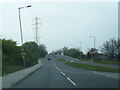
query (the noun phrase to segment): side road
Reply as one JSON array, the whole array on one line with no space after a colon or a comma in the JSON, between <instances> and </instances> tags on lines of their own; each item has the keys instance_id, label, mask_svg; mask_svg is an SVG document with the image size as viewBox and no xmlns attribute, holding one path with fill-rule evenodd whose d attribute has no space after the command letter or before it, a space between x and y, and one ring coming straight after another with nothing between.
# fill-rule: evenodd
<instances>
[{"instance_id":1,"label":"side road","mask_svg":"<svg viewBox=\"0 0 120 90\"><path fill-rule=\"evenodd\" d=\"M42 66L43 64L40 59L38 62L38 64L28 68L15 72L2 77L2 88L12 88L13 87L18 83L29 76L30 75Z\"/></svg>"},{"instance_id":2,"label":"side road","mask_svg":"<svg viewBox=\"0 0 120 90\"><path fill-rule=\"evenodd\" d=\"M72 58L68 56L62 55L64 56L60 55L56 55L60 58L64 57L64 59L66 59L68 61L73 61L77 63L84 64L88 64L96 66L100 66L105 67L118 69L118 65L103 64L89 61L81 61L75 58Z\"/></svg>"}]
</instances>

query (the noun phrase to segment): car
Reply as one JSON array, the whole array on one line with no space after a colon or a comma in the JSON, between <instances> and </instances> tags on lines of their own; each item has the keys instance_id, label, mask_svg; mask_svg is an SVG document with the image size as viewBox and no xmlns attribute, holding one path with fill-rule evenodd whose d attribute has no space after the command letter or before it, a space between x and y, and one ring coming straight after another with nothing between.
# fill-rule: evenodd
<instances>
[{"instance_id":1,"label":"car","mask_svg":"<svg viewBox=\"0 0 120 90\"><path fill-rule=\"evenodd\" d=\"M49 57L48 60L51 60Z\"/></svg>"}]
</instances>

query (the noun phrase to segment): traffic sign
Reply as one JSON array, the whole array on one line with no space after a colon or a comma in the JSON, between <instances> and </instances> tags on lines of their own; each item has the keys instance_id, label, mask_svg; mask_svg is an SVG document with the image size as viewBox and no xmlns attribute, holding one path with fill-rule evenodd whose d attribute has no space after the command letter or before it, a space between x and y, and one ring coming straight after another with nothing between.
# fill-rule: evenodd
<instances>
[{"instance_id":1,"label":"traffic sign","mask_svg":"<svg viewBox=\"0 0 120 90\"><path fill-rule=\"evenodd\" d=\"M24 56L25 56L25 52L22 52L21 55Z\"/></svg>"}]
</instances>

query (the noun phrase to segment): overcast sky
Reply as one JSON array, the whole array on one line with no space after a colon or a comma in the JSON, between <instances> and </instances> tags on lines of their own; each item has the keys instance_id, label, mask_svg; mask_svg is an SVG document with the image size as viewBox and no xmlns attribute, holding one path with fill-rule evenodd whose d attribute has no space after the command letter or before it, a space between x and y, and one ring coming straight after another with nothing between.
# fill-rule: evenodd
<instances>
[{"instance_id":1,"label":"overcast sky","mask_svg":"<svg viewBox=\"0 0 120 90\"><path fill-rule=\"evenodd\" d=\"M21 9L21 13L22 25L24 42L29 41L33 41L34 39L34 32L32 24L33 24L36 17L40 18L39 22L42 23L42 27L41 25L39 31L39 36L43 37L41 38L40 39L40 43L45 44L49 52L59 49L65 46L72 48L71 47L77 48L80 47L80 41L81 43L81 48L84 53L86 53L88 49L93 47L93 39L88 36L92 36L96 37L96 48L99 49L105 41L110 39L111 38L115 37L116 39L118 36L118 3L116 2L76 2L78 3L72 2L63 2L59 3L51 2L50 3L46 2L47 3L39 2L30 2L26 3L14 2L9 3L5 2L7 3L2 3L2 9L1 7L2 13L1 12L2 22L2 38L11 39L15 41L17 41L18 45L21 45L20 31L19 27L18 8L19 7L23 7L28 5L32 5L32 7L31 8L27 8Z\"/></svg>"}]
</instances>

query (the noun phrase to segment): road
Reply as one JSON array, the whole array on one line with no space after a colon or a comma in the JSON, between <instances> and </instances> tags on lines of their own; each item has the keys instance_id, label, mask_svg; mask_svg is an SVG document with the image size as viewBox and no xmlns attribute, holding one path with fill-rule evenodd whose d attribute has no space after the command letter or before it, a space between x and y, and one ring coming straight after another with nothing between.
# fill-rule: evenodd
<instances>
[{"instance_id":1,"label":"road","mask_svg":"<svg viewBox=\"0 0 120 90\"><path fill-rule=\"evenodd\" d=\"M118 80L116 78L108 77L104 75L99 75L101 74L96 73L93 71L87 70L71 67L67 65L63 64L65 63L61 61L58 61L57 58L59 57L51 56L51 60L49 61L46 59L43 60L43 64L44 63L42 67L34 73L15 86L13 87L16 88L118 88Z\"/></svg>"},{"instance_id":2,"label":"road","mask_svg":"<svg viewBox=\"0 0 120 90\"><path fill-rule=\"evenodd\" d=\"M88 64L96 66L101 66L105 67L118 69L118 65L105 64L98 63L90 61L84 61L73 58L63 55L57 55L57 57L62 58L63 57L68 61L72 61L72 60L77 63L86 64Z\"/></svg>"}]
</instances>

